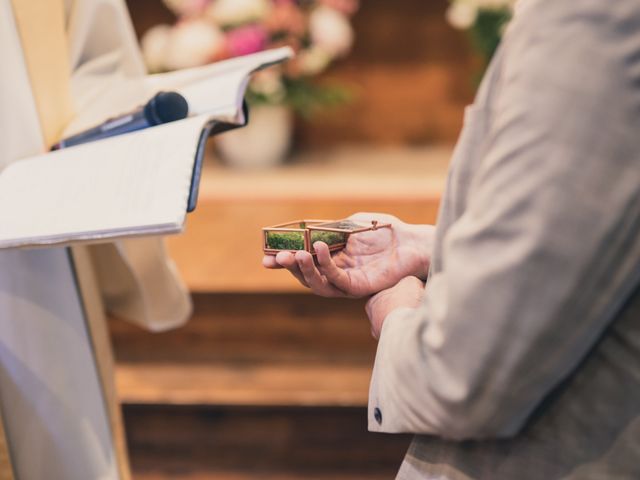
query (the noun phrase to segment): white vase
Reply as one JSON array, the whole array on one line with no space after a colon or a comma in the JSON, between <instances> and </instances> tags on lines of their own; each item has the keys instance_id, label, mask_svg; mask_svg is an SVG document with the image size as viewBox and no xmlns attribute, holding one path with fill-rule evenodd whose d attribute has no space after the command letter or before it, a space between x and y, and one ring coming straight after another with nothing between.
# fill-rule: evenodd
<instances>
[{"instance_id":1,"label":"white vase","mask_svg":"<svg viewBox=\"0 0 640 480\"><path fill-rule=\"evenodd\" d=\"M259 105L251 108L249 112L249 122L247 126L223 134L216 138L216 146L219 154L224 162L231 166L242 168L264 168L274 166L283 163L287 156L291 147L292 131L292 117L290 109L281 105Z\"/></svg>"}]
</instances>

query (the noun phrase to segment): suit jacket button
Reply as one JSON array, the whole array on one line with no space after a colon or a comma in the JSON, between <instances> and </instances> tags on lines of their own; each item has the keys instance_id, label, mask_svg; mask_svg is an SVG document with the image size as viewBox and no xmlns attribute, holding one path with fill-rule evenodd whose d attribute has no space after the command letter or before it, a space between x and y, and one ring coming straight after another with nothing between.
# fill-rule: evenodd
<instances>
[{"instance_id":1,"label":"suit jacket button","mask_svg":"<svg viewBox=\"0 0 640 480\"><path fill-rule=\"evenodd\" d=\"M376 407L374 410L374 417L376 421L379 425L382 423L382 413L380 409Z\"/></svg>"}]
</instances>

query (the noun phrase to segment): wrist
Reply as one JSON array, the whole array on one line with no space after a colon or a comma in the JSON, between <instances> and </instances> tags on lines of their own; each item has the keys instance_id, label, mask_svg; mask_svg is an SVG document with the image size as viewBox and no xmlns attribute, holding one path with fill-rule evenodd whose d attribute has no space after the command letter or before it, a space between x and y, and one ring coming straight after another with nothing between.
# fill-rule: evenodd
<instances>
[{"instance_id":1,"label":"wrist","mask_svg":"<svg viewBox=\"0 0 640 480\"><path fill-rule=\"evenodd\" d=\"M430 265L435 236L435 229L434 225L414 224L403 223L400 234L401 237L400 242L403 247L410 250L415 260L415 267L412 274L424 281L427 279Z\"/></svg>"},{"instance_id":2,"label":"wrist","mask_svg":"<svg viewBox=\"0 0 640 480\"><path fill-rule=\"evenodd\" d=\"M380 333L386 320L394 311L406 309L416 309L422 302L425 290L425 286L422 281L413 276L409 276L404 278L394 286L377 294L370 298L365 307L368 316L372 327L372 333L375 338L379 338Z\"/></svg>"}]
</instances>

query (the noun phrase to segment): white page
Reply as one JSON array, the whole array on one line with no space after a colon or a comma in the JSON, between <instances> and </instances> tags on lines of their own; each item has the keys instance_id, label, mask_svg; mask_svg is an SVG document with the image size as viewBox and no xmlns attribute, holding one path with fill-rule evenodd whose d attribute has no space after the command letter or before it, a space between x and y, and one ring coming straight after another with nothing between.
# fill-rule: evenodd
<instances>
[{"instance_id":1,"label":"white page","mask_svg":"<svg viewBox=\"0 0 640 480\"><path fill-rule=\"evenodd\" d=\"M198 115L204 113L209 113L226 122L235 123L240 122L237 116L241 108L244 95L251 73L292 57L294 51L289 47L283 47L227 60L204 66L163 74L149 76L146 81L152 90L174 90L183 95L188 102L190 115Z\"/></svg>"},{"instance_id":2,"label":"white page","mask_svg":"<svg viewBox=\"0 0 640 480\"><path fill-rule=\"evenodd\" d=\"M139 79L123 78L106 85L69 127L67 133L89 127L109 117L137 107L134 101L147 92L149 97L138 103L143 103L158 90L175 89L182 92L190 103L190 115L187 119L13 162L0 173L0 249L105 240L130 236L177 233L183 228L191 186L194 163L203 127L211 120L242 124L244 120L241 104L250 73L290 57L293 53L290 48L280 48L193 69Z\"/></svg>"},{"instance_id":3,"label":"white page","mask_svg":"<svg viewBox=\"0 0 640 480\"><path fill-rule=\"evenodd\" d=\"M155 90L160 90L172 88L179 88L199 81L212 79L218 77L224 77L234 72L242 72L245 76L261 68L267 67L293 57L294 53L290 47L282 47L217 62L207 65L179 70L173 72L150 75L146 79L147 84Z\"/></svg>"},{"instance_id":4,"label":"white page","mask_svg":"<svg viewBox=\"0 0 640 480\"><path fill-rule=\"evenodd\" d=\"M251 73L292 57L294 52L287 46L218 62L208 65L166 73L150 75L140 78L114 77L100 89L93 88L89 99L85 99L83 108L64 132L66 137L100 123L108 118L130 111L143 104L159 91L176 91L185 97L189 105L189 115L194 116L207 113L221 121L240 124L242 119L238 117L247 84ZM97 80L83 77L81 81L93 83ZM76 90L87 90L79 87Z\"/></svg>"},{"instance_id":5,"label":"white page","mask_svg":"<svg viewBox=\"0 0 640 480\"><path fill-rule=\"evenodd\" d=\"M238 124L237 115L241 108L244 95L249 78L248 74L241 71L234 71L222 77L214 77L208 80L204 80L176 89L187 100L190 114L197 114L208 113L225 122Z\"/></svg>"},{"instance_id":6,"label":"white page","mask_svg":"<svg viewBox=\"0 0 640 480\"><path fill-rule=\"evenodd\" d=\"M0 248L53 244L69 241L95 240L154 233L175 233L181 230L185 218L194 161L201 131L211 117L204 115L63 150L17 162L6 168L0 176Z\"/></svg>"}]
</instances>

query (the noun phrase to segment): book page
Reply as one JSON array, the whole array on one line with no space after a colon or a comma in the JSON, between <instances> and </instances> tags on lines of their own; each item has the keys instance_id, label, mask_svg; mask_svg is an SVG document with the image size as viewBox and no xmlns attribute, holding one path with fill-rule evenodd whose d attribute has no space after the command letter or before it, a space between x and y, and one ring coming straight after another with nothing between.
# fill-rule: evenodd
<instances>
[{"instance_id":1,"label":"book page","mask_svg":"<svg viewBox=\"0 0 640 480\"><path fill-rule=\"evenodd\" d=\"M241 108L246 87L252 72L283 61L293 56L293 51L287 46L218 62L208 65L137 78L132 78L121 75L115 76L107 83L99 75L94 79L86 75L78 79L74 85L74 90L88 92L84 97L81 110L65 131L64 136L69 136L100 123L109 118L132 110L144 104L158 91L176 91L185 97L189 105L189 116L195 116L205 113L215 116L218 120L230 123L242 123ZM95 88L95 82L100 82L100 88Z\"/></svg>"},{"instance_id":2,"label":"book page","mask_svg":"<svg viewBox=\"0 0 640 480\"><path fill-rule=\"evenodd\" d=\"M237 117L242 105L245 92L251 73L283 61L293 56L293 50L287 46L227 60L203 66L163 74L151 75L146 80L148 84L154 91L167 90L174 90L181 94L187 99L190 115L209 113L226 122L233 123L239 123Z\"/></svg>"},{"instance_id":3,"label":"book page","mask_svg":"<svg viewBox=\"0 0 640 480\"><path fill-rule=\"evenodd\" d=\"M16 162L5 169L0 176L0 248L61 244L80 241L93 241L117 237L147 234L175 233L181 231L186 213L195 156L203 127L212 119L207 114L140 131L37 156Z\"/></svg>"},{"instance_id":4,"label":"book page","mask_svg":"<svg viewBox=\"0 0 640 480\"><path fill-rule=\"evenodd\" d=\"M172 72L149 75L146 82L155 89L160 90L171 88L180 88L200 81L207 80L217 77L224 77L234 72L242 72L247 75L255 71L281 62L294 56L293 50L289 47L282 47L213 63L207 65L179 70Z\"/></svg>"},{"instance_id":5,"label":"book page","mask_svg":"<svg viewBox=\"0 0 640 480\"><path fill-rule=\"evenodd\" d=\"M245 121L242 103L244 94L251 72L284 60L294 54L290 48L281 48L229 60L206 66L166 74L135 78L119 77L99 88L92 89L84 109L66 130L68 135L98 124L108 118L134 109L145 102L159 90L175 90L181 92L189 102L190 116L186 119L70 148L15 161L0 172L0 248L28 247L89 241L93 242L130 236L177 233L182 229L187 210L196 156L204 127L213 120L242 125Z\"/></svg>"}]
</instances>

